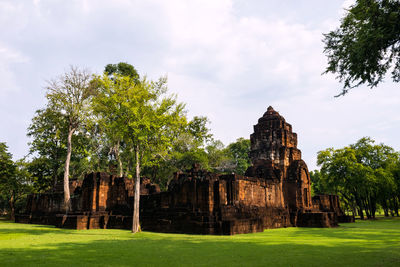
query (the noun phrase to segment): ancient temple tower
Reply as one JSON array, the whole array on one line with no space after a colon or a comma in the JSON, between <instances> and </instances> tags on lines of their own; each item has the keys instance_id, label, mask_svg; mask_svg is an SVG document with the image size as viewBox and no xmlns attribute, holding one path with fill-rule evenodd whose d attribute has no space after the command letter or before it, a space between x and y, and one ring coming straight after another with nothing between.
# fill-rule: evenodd
<instances>
[{"instance_id":1,"label":"ancient temple tower","mask_svg":"<svg viewBox=\"0 0 400 267\"><path fill-rule=\"evenodd\" d=\"M251 145L250 157L253 165L258 165L260 161L270 161L275 165L281 167L288 167L293 161L301 159L301 151L297 147L297 134L292 132L292 126L286 122L284 118L270 106L254 127L254 133L250 135Z\"/></svg>"},{"instance_id":2,"label":"ancient temple tower","mask_svg":"<svg viewBox=\"0 0 400 267\"><path fill-rule=\"evenodd\" d=\"M251 145L251 149L249 154L252 164L245 173L249 176L280 181L284 200L292 211L311 207L310 182L309 174L306 163L301 159L301 152L297 147L297 134L292 132L292 126L276 111L270 106L254 127L254 133L250 135Z\"/></svg>"}]
</instances>

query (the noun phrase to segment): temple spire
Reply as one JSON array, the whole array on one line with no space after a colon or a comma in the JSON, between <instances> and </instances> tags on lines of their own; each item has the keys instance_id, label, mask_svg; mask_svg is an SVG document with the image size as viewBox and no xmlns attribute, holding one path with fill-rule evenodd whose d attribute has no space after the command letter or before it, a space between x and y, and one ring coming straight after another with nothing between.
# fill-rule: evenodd
<instances>
[{"instance_id":1,"label":"temple spire","mask_svg":"<svg viewBox=\"0 0 400 267\"><path fill-rule=\"evenodd\" d=\"M254 133L250 135L251 145L251 149L249 155L253 165L257 165L260 160L268 160L278 165L287 166L294 160L301 160L301 152L297 148L297 134L292 132L292 128L290 124L286 122L282 116L270 106L269 106L263 117L259 118L258 122L254 127Z\"/></svg>"},{"instance_id":2,"label":"temple spire","mask_svg":"<svg viewBox=\"0 0 400 267\"><path fill-rule=\"evenodd\" d=\"M266 109L268 110L263 114L263 117L270 115L278 115L279 117L279 113L278 112L274 110L272 106L270 106Z\"/></svg>"}]
</instances>

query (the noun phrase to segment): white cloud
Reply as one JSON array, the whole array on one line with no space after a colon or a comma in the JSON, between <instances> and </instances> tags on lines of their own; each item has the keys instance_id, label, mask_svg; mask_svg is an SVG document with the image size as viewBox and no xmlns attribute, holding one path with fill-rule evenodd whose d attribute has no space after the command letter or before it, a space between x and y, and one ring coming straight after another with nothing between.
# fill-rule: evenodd
<instances>
[{"instance_id":1,"label":"white cloud","mask_svg":"<svg viewBox=\"0 0 400 267\"><path fill-rule=\"evenodd\" d=\"M343 0L342 9L344 10L349 8L356 3L356 0L345 0L344 2ZM340 13L340 15L344 14L340 12L342 12L343 11L339 11Z\"/></svg>"},{"instance_id":2,"label":"white cloud","mask_svg":"<svg viewBox=\"0 0 400 267\"><path fill-rule=\"evenodd\" d=\"M6 46L0 43L0 71L1 75L0 92L0 97L4 98L10 92L14 92L19 90L18 86L16 82L17 77L16 76L12 69L12 65L16 63L26 63L28 60L28 58L12 48Z\"/></svg>"}]
</instances>

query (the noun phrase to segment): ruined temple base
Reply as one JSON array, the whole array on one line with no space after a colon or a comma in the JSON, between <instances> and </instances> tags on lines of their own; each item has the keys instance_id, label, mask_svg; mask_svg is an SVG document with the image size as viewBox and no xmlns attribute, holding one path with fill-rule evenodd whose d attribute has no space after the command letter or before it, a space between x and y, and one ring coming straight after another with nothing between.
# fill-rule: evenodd
<instances>
[{"instance_id":1,"label":"ruined temple base","mask_svg":"<svg viewBox=\"0 0 400 267\"><path fill-rule=\"evenodd\" d=\"M311 212L299 213L296 217L296 226L301 227L320 227L325 228L330 227L334 227L338 226L338 219L335 213L333 212L320 212L316 211L318 212Z\"/></svg>"},{"instance_id":2,"label":"ruined temple base","mask_svg":"<svg viewBox=\"0 0 400 267\"><path fill-rule=\"evenodd\" d=\"M20 214L15 216L15 222L18 223L41 224L44 225L56 225L56 214Z\"/></svg>"},{"instance_id":3,"label":"ruined temple base","mask_svg":"<svg viewBox=\"0 0 400 267\"><path fill-rule=\"evenodd\" d=\"M193 212L182 209L162 209L145 212L141 215L142 229L146 231L173 233L204 234L231 235L236 234L261 232L267 229L286 227L291 226L289 220L289 214L284 210L253 207L253 209L245 209L244 207L238 211L230 206L224 206L219 210L211 213Z\"/></svg>"},{"instance_id":4,"label":"ruined temple base","mask_svg":"<svg viewBox=\"0 0 400 267\"><path fill-rule=\"evenodd\" d=\"M105 214L100 213L98 214L88 214L90 215L82 214L74 214L70 215L60 214L56 215L56 226L60 228L64 228L81 230L94 229L132 229L132 216L112 215Z\"/></svg>"}]
</instances>

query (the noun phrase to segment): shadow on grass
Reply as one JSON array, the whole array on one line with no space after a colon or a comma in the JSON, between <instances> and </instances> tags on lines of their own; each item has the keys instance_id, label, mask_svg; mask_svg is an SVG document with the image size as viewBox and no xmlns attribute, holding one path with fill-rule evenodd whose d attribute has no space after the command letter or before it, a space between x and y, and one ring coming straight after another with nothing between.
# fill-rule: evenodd
<instances>
[{"instance_id":1,"label":"shadow on grass","mask_svg":"<svg viewBox=\"0 0 400 267\"><path fill-rule=\"evenodd\" d=\"M18 223L13 223L15 222L9 220L3 219L4 220L0 220L0 235L17 234L37 235L54 234L62 234L77 232L76 230L68 229L64 229L56 228L55 226L51 225L26 224Z\"/></svg>"},{"instance_id":2,"label":"shadow on grass","mask_svg":"<svg viewBox=\"0 0 400 267\"><path fill-rule=\"evenodd\" d=\"M4 216L0 216L0 222L11 222L9 218Z\"/></svg>"},{"instance_id":3,"label":"shadow on grass","mask_svg":"<svg viewBox=\"0 0 400 267\"><path fill-rule=\"evenodd\" d=\"M0 235L5 234L3 235L10 234L24 234L35 235L56 234L66 234L66 232L70 232L72 234L77 231L75 230L71 230L57 231L60 229L54 228L50 228L53 226L31 225L31 227L27 229L17 228L11 228L1 229L0 227Z\"/></svg>"}]
</instances>

